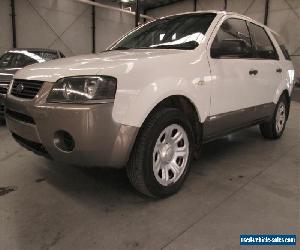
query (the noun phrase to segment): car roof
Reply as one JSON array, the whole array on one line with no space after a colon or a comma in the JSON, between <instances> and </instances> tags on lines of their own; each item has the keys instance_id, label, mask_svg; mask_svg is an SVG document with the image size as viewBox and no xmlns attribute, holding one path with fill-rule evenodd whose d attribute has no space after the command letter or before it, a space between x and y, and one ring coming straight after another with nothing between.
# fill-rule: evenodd
<instances>
[{"instance_id":1,"label":"car roof","mask_svg":"<svg viewBox=\"0 0 300 250\"><path fill-rule=\"evenodd\" d=\"M252 22L262 27L263 27L271 32L276 33L274 34L280 35L275 31L273 30L269 27L249 17L239 13L234 12L230 12L224 11L219 13L223 13L225 15L234 15L241 18L246 20L250 22Z\"/></svg>"},{"instance_id":2,"label":"car roof","mask_svg":"<svg viewBox=\"0 0 300 250\"><path fill-rule=\"evenodd\" d=\"M239 13L227 11L213 10L204 10L206 11L201 11L187 12L176 14L166 16L164 17L169 17L181 15L198 14L209 14L209 13L218 15L223 16L231 16L233 15L239 18L246 20L250 22L252 22L258 25L263 27L271 32L275 33L275 34L279 35L278 33L267 26L249 17ZM163 16L162 18L164 18Z\"/></svg>"}]
</instances>

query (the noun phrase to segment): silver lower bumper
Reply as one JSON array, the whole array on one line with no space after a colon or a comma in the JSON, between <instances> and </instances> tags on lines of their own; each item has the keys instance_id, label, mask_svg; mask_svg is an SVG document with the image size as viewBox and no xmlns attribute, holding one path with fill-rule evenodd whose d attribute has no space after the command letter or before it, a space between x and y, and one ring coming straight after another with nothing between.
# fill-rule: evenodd
<instances>
[{"instance_id":1,"label":"silver lower bumper","mask_svg":"<svg viewBox=\"0 0 300 250\"><path fill-rule=\"evenodd\" d=\"M18 142L29 149L38 153L47 154L52 158L57 161L84 166L96 166L115 167L117 168L125 166L127 162L139 128L122 125L114 122L112 116L113 103L88 105L62 104L54 104L40 103L37 101L26 101L10 96L6 100L6 105L8 112L6 116L7 126ZM74 144L72 151L65 151L58 147L55 141L55 136L58 131L65 131L73 138ZM42 149L39 153L38 146Z\"/></svg>"}]
</instances>

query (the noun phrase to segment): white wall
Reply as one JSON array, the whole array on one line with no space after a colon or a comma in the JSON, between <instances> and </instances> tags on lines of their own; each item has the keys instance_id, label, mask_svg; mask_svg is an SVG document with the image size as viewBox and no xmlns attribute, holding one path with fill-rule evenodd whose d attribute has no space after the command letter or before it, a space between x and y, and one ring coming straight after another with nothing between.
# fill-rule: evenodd
<instances>
[{"instance_id":1,"label":"white wall","mask_svg":"<svg viewBox=\"0 0 300 250\"><path fill-rule=\"evenodd\" d=\"M286 42L297 72L298 77L300 77L300 4L300 0L270 0L270 5L268 22L268 26L282 35ZM227 0L227 10L240 13L250 17L260 22L264 22L264 16L265 0ZM154 9L147 12L148 15L157 17L189 11L193 11L193 1L187 0L172 5ZM198 0L197 10L224 10L224 0Z\"/></svg>"},{"instance_id":2,"label":"white wall","mask_svg":"<svg viewBox=\"0 0 300 250\"><path fill-rule=\"evenodd\" d=\"M96 15L96 37L97 51L101 51L107 48L110 44L135 27L135 18L133 15L129 15L125 13L118 12L111 10L101 8L97 8Z\"/></svg>"},{"instance_id":3,"label":"white wall","mask_svg":"<svg viewBox=\"0 0 300 250\"><path fill-rule=\"evenodd\" d=\"M185 0L187 1L182 1L172 4L168 5L163 7L157 8L147 11L147 15L155 17L161 17L174 14L185 12L189 12L189 11L193 10L193 0Z\"/></svg>"},{"instance_id":4,"label":"white wall","mask_svg":"<svg viewBox=\"0 0 300 250\"><path fill-rule=\"evenodd\" d=\"M15 0L16 15L17 47L23 47L52 48L61 50L65 55L70 56L80 54L91 53L92 49L92 6L77 2L74 0ZM134 17L129 15L96 7L96 51L101 51L120 36L127 32L134 27ZM6 50L12 47L12 34L10 11L10 0L0 0L0 54Z\"/></svg>"},{"instance_id":5,"label":"white wall","mask_svg":"<svg viewBox=\"0 0 300 250\"><path fill-rule=\"evenodd\" d=\"M10 1L8 0L0 0L0 55L12 46L12 36L11 32L12 28L11 27L10 8Z\"/></svg>"}]
</instances>

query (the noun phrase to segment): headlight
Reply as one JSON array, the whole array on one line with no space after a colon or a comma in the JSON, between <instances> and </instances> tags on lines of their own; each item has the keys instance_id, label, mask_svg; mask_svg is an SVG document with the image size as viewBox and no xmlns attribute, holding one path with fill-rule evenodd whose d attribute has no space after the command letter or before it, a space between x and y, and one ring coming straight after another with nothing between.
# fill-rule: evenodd
<instances>
[{"instance_id":1,"label":"headlight","mask_svg":"<svg viewBox=\"0 0 300 250\"><path fill-rule=\"evenodd\" d=\"M84 103L90 101L114 99L117 87L117 79L113 77L107 76L77 76L73 77L69 77L63 78L57 81L54 85L47 99L48 102L57 102L80 103Z\"/></svg>"}]
</instances>

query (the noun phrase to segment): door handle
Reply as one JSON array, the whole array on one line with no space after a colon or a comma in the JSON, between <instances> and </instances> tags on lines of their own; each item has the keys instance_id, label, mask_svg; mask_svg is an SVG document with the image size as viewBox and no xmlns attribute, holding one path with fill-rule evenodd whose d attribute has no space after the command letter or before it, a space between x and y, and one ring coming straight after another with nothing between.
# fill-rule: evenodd
<instances>
[{"instance_id":1,"label":"door handle","mask_svg":"<svg viewBox=\"0 0 300 250\"><path fill-rule=\"evenodd\" d=\"M250 70L249 73L251 75L257 75L258 74L258 70Z\"/></svg>"},{"instance_id":2,"label":"door handle","mask_svg":"<svg viewBox=\"0 0 300 250\"><path fill-rule=\"evenodd\" d=\"M279 69L276 69L277 74L278 73L282 73L282 69L281 68L277 68Z\"/></svg>"}]
</instances>

